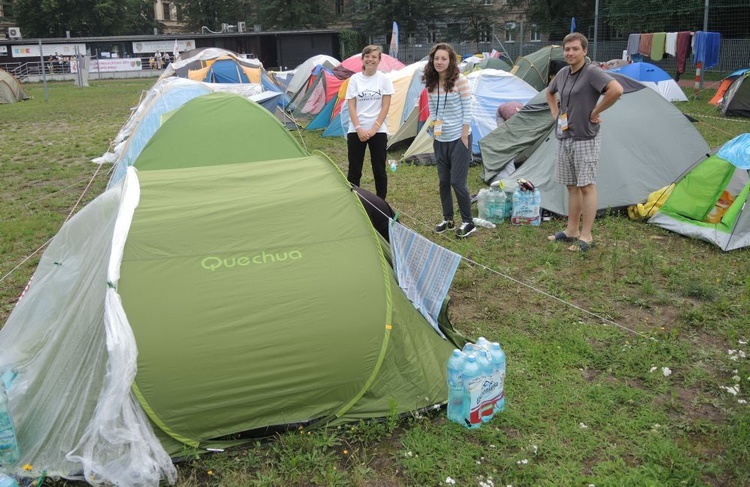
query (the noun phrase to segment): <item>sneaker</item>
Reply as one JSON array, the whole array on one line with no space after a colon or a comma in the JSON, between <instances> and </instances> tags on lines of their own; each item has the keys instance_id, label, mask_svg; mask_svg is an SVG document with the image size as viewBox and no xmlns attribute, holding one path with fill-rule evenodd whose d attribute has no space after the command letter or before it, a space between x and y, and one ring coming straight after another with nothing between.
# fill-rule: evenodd
<instances>
[{"instance_id":1,"label":"sneaker","mask_svg":"<svg viewBox=\"0 0 750 487\"><path fill-rule=\"evenodd\" d=\"M474 224L470 222L463 222L460 228L456 231L456 235L460 238L465 238L469 236L477 230Z\"/></svg>"},{"instance_id":2,"label":"sneaker","mask_svg":"<svg viewBox=\"0 0 750 487\"><path fill-rule=\"evenodd\" d=\"M436 226L434 230L435 233L440 234L444 233L447 230L452 230L456 227L455 226L454 222L451 220L444 220Z\"/></svg>"}]
</instances>

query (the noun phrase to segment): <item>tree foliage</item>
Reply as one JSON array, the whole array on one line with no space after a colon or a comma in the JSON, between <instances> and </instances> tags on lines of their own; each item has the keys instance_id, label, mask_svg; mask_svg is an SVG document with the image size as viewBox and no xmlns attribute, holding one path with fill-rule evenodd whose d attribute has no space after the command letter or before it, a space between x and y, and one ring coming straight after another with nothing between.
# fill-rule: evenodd
<instances>
[{"instance_id":1,"label":"tree foliage","mask_svg":"<svg viewBox=\"0 0 750 487\"><path fill-rule=\"evenodd\" d=\"M73 36L105 36L149 33L155 25L150 12L153 8L152 4L139 0L15 0L14 7L15 19L22 31L30 37L65 37L67 30Z\"/></svg>"},{"instance_id":2,"label":"tree foliage","mask_svg":"<svg viewBox=\"0 0 750 487\"><path fill-rule=\"evenodd\" d=\"M249 5L241 0L174 0L175 4L179 6L184 21L189 29L200 33L202 27L206 27L211 30L216 31L220 30L222 23L235 24L239 21L244 21L253 20L248 17Z\"/></svg>"},{"instance_id":3,"label":"tree foliage","mask_svg":"<svg viewBox=\"0 0 750 487\"><path fill-rule=\"evenodd\" d=\"M447 19L453 20L454 28L449 32L452 38L458 40L479 43L486 34L492 32L493 25L500 21L504 15L504 9L491 5L486 5L484 0L452 0L447 4L445 12Z\"/></svg>"},{"instance_id":4,"label":"tree foliage","mask_svg":"<svg viewBox=\"0 0 750 487\"><path fill-rule=\"evenodd\" d=\"M333 5L332 0L266 0L259 3L257 19L267 29L284 30L314 28L325 28L332 19Z\"/></svg>"}]
</instances>

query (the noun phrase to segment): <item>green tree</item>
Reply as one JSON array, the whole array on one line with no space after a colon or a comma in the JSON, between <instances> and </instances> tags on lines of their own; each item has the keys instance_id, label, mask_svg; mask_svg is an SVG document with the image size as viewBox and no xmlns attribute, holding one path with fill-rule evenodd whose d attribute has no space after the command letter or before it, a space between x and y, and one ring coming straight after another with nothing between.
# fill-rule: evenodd
<instances>
[{"instance_id":1,"label":"green tree","mask_svg":"<svg viewBox=\"0 0 750 487\"><path fill-rule=\"evenodd\" d=\"M577 21L577 30L586 34L586 25L594 18L595 0L508 0L508 7L515 9L524 9L526 13L526 18L539 26L540 30L547 33L551 39L561 40L570 31L570 21L574 16ZM620 0L610 0L614 2Z\"/></svg>"},{"instance_id":2,"label":"green tree","mask_svg":"<svg viewBox=\"0 0 750 487\"><path fill-rule=\"evenodd\" d=\"M501 21L505 13L505 9L491 4L486 4L485 0L453 0L447 5L446 12L446 17L452 27L448 29L453 40L469 41L477 44L477 49L479 49L478 43L489 38L493 25Z\"/></svg>"},{"instance_id":3,"label":"green tree","mask_svg":"<svg viewBox=\"0 0 750 487\"><path fill-rule=\"evenodd\" d=\"M609 25L617 26L621 32L655 32L702 29L705 0L620 0L616 2L610 2L603 7L603 15ZM648 12L648 15L640 15L641 12Z\"/></svg>"},{"instance_id":4,"label":"green tree","mask_svg":"<svg viewBox=\"0 0 750 487\"><path fill-rule=\"evenodd\" d=\"M239 21L249 21L254 24L254 19L250 18L249 7L249 3L241 0L175 0L175 4L179 6L183 20L189 29L193 31L200 32L203 26L211 30L216 31L220 30L222 23L235 24Z\"/></svg>"},{"instance_id":5,"label":"green tree","mask_svg":"<svg viewBox=\"0 0 750 487\"><path fill-rule=\"evenodd\" d=\"M42 1L32 0L15 0L14 6L15 20L24 33L30 37L64 37L67 30L74 36L106 36L150 33L155 25L152 13L153 5L142 0L46 0Z\"/></svg>"},{"instance_id":6,"label":"green tree","mask_svg":"<svg viewBox=\"0 0 750 487\"><path fill-rule=\"evenodd\" d=\"M352 0L352 6L351 19L355 29L365 36L375 36L386 35L386 44L390 43L393 21L398 23L400 40L405 40L410 33L423 37L436 30L436 26L444 21L449 0Z\"/></svg>"},{"instance_id":7,"label":"green tree","mask_svg":"<svg viewBox=\"0 0 750 487\"><path fill-rule=\"evenodd\" d=\"M259 22L267 29L285 30L315 28L325 28L331 20L333 9L333 0L266 0L259 3L257 10Z\"/></svg>"}]
</instances>

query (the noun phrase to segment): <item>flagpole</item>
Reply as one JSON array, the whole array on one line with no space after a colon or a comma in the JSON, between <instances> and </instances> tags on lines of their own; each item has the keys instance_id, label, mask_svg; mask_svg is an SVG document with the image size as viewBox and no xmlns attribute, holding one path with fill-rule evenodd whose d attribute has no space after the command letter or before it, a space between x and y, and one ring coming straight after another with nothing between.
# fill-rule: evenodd
<instances>
[{"instance_id":1,"label":"flagpole","mask_svg":"<svg viewBox=\"0 0 750 487\"><path fill-rule=\"evenodd\" d=\"M597 61L597 48L598 28L599 6L599 0L596 0L595 5L594 31L593 45L592 56L592 61Z\"/></svg>"}]
</instances>

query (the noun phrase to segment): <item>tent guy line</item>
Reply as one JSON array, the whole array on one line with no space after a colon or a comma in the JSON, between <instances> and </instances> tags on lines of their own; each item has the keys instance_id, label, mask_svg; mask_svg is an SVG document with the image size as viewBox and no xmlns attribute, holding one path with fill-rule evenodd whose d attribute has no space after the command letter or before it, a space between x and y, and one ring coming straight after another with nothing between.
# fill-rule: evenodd
<instances>
[{"instance_id":1,"label":"tent guy line","mask_svg":"<svg viewBox=\"0 0 750 487\"><path fill-rule=\"evenodd\" d=\"M597 314L586 309L574 303L565 300L533 286L511 276L503 273L486 265L461 255L461 259L467 263L480 267L490 272L514 282L544 296L555 300L559 302L582 312L590 316L612 325L630 333L641 337L645 339L648 339L659 342L656 338L647 335L643 333L620 324L610 319ZM421 225L427 226L427 224L407 213L395 209L400 215L409 217L414 221ZM448 235L442 234L443 238L449 239Z\"/></svg>"}]
</instances>

